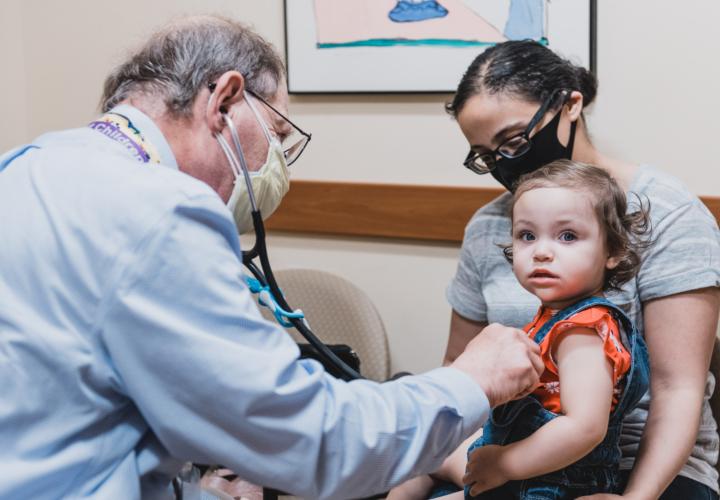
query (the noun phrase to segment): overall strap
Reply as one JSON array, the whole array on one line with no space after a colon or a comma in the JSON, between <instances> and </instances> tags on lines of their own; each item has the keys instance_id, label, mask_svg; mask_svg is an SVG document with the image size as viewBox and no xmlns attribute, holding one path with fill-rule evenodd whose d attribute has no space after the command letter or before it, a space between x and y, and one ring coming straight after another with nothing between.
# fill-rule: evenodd
<instances>
[{"instance_id":1,"label":"overall strap","mask_svg":"<svg viewBox=\"0 0 720 500\"><path fill-rule=\"evenodd\" d=\"M577 302L559 311L542 326L538 332L534 335L534 339L537 344L541 344L544 339L547 335L558 322L565 320L582 311L592 307L601 306L610 309L616 320L620 321L628 337L633 334L633 328L632 323L623 310L618 306L603 297L596 297L592 296Z\"/></svg>"}]
</instances>

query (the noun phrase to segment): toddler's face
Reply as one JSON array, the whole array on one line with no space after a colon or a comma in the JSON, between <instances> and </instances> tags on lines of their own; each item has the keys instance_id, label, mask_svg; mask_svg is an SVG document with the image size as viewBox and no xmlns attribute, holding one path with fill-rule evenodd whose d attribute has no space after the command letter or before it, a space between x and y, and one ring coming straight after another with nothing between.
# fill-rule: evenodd
<instances>
[{"instance_id":1,"label":"toddler's face","mask_svg":"<svg viewBox=\"0 0 720 500\"><path fill-rule=\"evenodd\" d=\"M523 287L538 297L544 305L556 309L560 309L588 296L601 294L605 270L614 266L613 259L609 258L605 243L605 237L593 208L591 195L584 191L558 187L541 187L522 193L514 205L512 231L513 271Z\"/></svg>"}]
</instances>

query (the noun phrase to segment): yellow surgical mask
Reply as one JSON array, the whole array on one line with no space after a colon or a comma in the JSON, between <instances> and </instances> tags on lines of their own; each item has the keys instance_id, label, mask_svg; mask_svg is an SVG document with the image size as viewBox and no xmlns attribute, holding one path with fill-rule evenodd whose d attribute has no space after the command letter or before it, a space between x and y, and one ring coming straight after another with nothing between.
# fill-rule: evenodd
<instances>
[{"instance_id":1,"label":"yellow surgical mask","mask_svg":"<svg viewBox=\"0 0 720 500\"><path fill-rule=\"evenodd\" d=\"M267 156L263 165L256 171L249 172L255 203L262 216L263 220L267 219L278 207L289 188L289 174L281 144L277 139L271 135L266 125L252 102L252 98L246 93L245 98L259 123L269 144ZM227 141L219 132L214 135L224 152L235 175L234 186L227 204L233 215L239 234L243 234L253 230L251 211L252 205L245 178L240 167L240 160L234 153ZM243 155L241 149L238 154ZM226 123L230 119L226 117Z\"/></svg>"}]
</instances>

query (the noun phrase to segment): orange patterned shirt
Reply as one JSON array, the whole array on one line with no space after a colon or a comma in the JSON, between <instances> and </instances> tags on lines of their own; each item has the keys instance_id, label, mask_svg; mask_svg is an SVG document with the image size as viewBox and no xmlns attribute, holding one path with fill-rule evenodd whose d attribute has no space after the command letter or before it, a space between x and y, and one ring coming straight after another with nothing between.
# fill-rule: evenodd
<instances>
[{"instance_id":1,"label":"orange patterned shirt","mask_svg":"<svg viewBox=\"0 0 720 500\"><path fill-rule=\"evenodd\" d=\"M541 356L545 365L545 370L540 379L540 385L533 393L547 410L557 413L562 413L560 394L560 383L557 365L552 357L552 346L560 334L572 327L582 327L594 329L603 341L605 354L613 369L613 384L614 390L612 408L617 404L622 388L623 377L629 370L631 366L631 354L622 343L619 325L607 308L602 306L595 306L579 312L567 319L556 323L540 344ZM554 312L550 308L541 307L534 319L523 328L532 340L545 323L552 318Z\"/></svg>"}]
</instances>

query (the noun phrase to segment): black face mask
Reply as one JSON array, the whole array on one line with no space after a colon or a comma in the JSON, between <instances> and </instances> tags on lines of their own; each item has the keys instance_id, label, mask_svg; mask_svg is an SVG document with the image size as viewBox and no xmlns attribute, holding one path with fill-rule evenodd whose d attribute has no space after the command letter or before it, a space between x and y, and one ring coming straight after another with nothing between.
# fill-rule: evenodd
<instances>
[{"instance_id":1,"label":"black face mask","mask_svg":"<svg viewBox=\"0 0 720 500\"><path fill-rule=\"evenodd\" d=\"M494 167L491 171L491 175L510 191L514 192L514 185L521 176L537 169L555 160L571 158L573 149L577 120L573 121L571 125L569 141L566 147L559 142L557 133L562 110L560 110L553 119L530 139L530 148L524 155L510 159L504 157L496 161Z\"/></svg>"}]
</instances>

